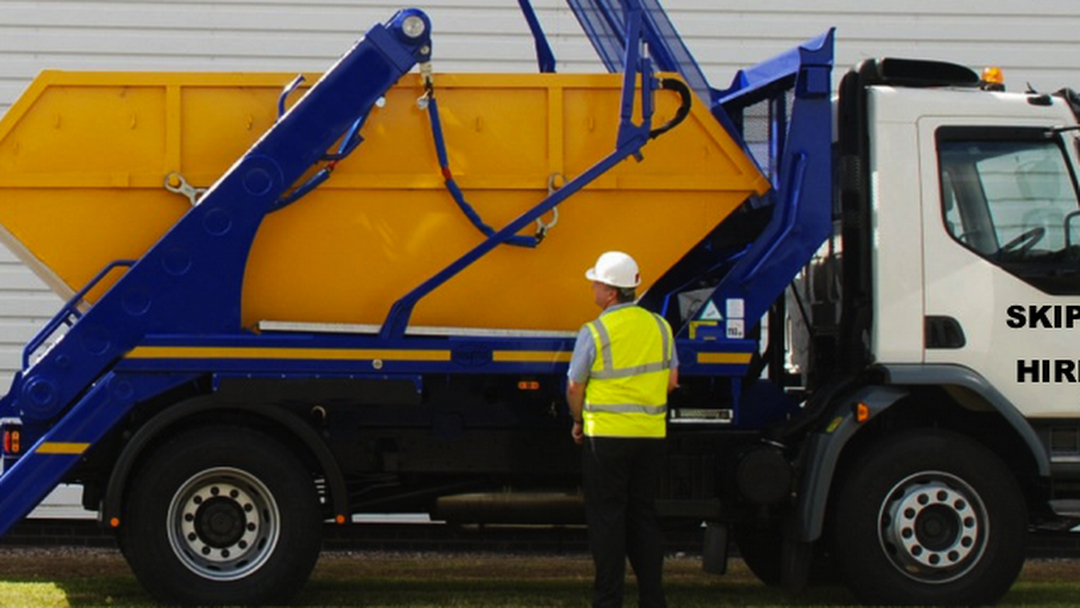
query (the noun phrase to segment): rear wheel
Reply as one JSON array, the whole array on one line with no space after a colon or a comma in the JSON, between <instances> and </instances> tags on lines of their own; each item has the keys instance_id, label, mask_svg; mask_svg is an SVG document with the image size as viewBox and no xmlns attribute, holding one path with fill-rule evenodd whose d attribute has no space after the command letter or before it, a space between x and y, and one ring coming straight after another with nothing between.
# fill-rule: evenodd
<instances>
[{"instance_id":1,"label":"rear wheel","mask_svg":"<svg viewBox=\"0 0 1080 608\"><path fill-rule=\"evenodd\" d=\"M894 436L879 444L855 465L835 496L831 525L834 553L847 584L863 602L878 604L914 604L963 605L995 603L1012 586L1024 562L1027 524L1025 501L1012 473L993 452L967 438L953 433L927 430Z\"/></svg>"},{"instance_id":2,"label":"rear wheel","mask_svg":"<svg viewBox=\"0 0 1080 608\"><path fill-rule=\"evenodd\" d=\"M297 592L309 576L320 551L321 517L313 478L287 448L265 434L241 427L221 427L180 435L155 452L133 481L126 506L126 523L121 529L121 543L126 557L138 579L159 600L189 604L256 604L285 601Z\"/></svg>"}]
</instances>

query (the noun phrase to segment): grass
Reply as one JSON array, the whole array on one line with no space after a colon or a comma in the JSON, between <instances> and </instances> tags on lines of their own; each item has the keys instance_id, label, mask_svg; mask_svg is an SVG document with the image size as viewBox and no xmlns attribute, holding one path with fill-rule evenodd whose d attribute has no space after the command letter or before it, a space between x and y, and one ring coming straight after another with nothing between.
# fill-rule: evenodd
<instances>
[{"instance_id":1,"label":"grass","mask_svg":"<svg viewBox=\"0 0 1080 608\"><path fill-rule=\"evenodd\" d=\"M366 553L324 553L312 577L293 605L305 606L377 606L410 608L433 607L587 607L593 567L587 556L554 557L483 555L422 555ZM30 607L151 606L155 605L138 584L118 552L107 550L59 550L0 548L0 606ZM733 560L728 575L717 577L702 573L698 559L672 558L666 562L665 582L670 606L684 608L727 606L855 606L853 598L841 588L816 588L797 598L759 584L740 561ZM1002 602L1002 606L1073 608L1080 596L1080 561L1032 561L1026 566L1020 581ZM634 606L632 585L628 587L627 606Z\"/></svg>"}]
</instances>

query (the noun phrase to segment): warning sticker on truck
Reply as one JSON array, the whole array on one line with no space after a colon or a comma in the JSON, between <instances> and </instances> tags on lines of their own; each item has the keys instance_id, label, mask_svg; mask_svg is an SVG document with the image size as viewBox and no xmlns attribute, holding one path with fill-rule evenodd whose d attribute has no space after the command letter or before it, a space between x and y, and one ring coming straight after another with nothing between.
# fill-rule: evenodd
<instances>
[{"instance_id":1,"label":"warning sticker on truck","mask_svg":"<svg viewBox=\"0 0 1080 608\"><path fill-rule=\"evenodd\" d=\"M745 323L744 319L745 313L745 303L743 299L739 298L731 298L726 301L726 311L727 315L726 330L726 336L730 339L743 339L745 336Z\"/></svg>"}]
</instances>

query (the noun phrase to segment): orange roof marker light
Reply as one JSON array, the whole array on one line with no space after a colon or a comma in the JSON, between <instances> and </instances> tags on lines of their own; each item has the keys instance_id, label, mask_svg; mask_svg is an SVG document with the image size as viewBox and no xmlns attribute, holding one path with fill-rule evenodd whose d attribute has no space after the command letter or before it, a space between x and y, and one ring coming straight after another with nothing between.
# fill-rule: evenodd
<instances>
[{"instance_id":1,"label":"orange roof marker light","mask_svg":"<svg viewBox=\"0 0 1080 608\"><path fill-rule=\"evenodd\" d=\"M982 73L982 89L992 91L1005 91L1004 71L999 66L987 66Z\"/></svg>"}]
</instances>

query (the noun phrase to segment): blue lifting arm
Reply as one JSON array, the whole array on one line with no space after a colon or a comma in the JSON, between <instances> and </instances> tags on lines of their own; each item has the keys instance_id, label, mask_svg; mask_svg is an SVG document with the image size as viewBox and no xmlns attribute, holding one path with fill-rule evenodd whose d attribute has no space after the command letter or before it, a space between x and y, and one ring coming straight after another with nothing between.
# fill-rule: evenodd
<instances>
[{"instance_id":1,"label":"blue lifting arm","mask_svg":"<svg viewBox=\"0 0 1080 608\"><path fill-rule=\"evenodd\" d=\"M646 12L639 0L616 0L622 8L625 28L624 33L622 65L624 66L620 113L620 122L614 149L611 153L501 229L495 230L485 226L487 239L412 290L393 304L381 328L379 337L384 340L398 340L404 336L413 310L418 302L466 268L501 245L517 238L517 233L628 157L639 155L641 149L654 134L651 124L653 109L653 89L655 85L651 60L641 55L641 43L645 40ZM639 76L641 83L640 98L642 123L633 123L635 93Z\"/></svg>"},{"instance_id":2,"label":"blue lifting arm","mask_svg":"<svg viewBox=\"0 0 1080 608\"><path fill-rule=\"evenodd\" d=\"M663 309L672 296L702 276L704 270L722 276L710 298L703 300L697 314L710 310L724 310L727 299L742 299L744 318L757 321L831 233L831 72L833 61L833 35L831 31L798 47L739 73L728 90L713 89L657 0L638 0L644 12L641 33L659 70L678 72L702 101L708 103L714 117L770 177L773 187L768 199L757 204L773 206L770 222L746 249L733 252L709 252L672 269L648 294L649 303ZM612 72L626 70L627 30L629 26L627 6L622 0L567 0L605 66ZM761 102L768 103L769 131L767 141L747 143L742 128L744 110ZM700 337L725 338L722 326L700 332ZM679 334L685 338L689 333L687 323Z\"/></svg>"},{"instance_id":3,"label":"blue lifting arm","mask_svg":"<svg viewBox=\"0 0 1080 608\"><path fill-rule=\"evenodd\" d=\"M831 75L833 60L833 31L829 32L803 45L738 74L732 87L718 95L717 103L728 115L737 116L750 105L765 102L769 105L770 134L763 153L768 155L766 166L778 168L769 176L775 186L771 192L772 216L765 228L746 250L738 253L736 261L717 286L709 300L721 311L730 298L744 301L744 318L756 323L832 233L832 181L831 142L832 138Z\"/></svg>"},{"instance_id":4,"label":"blue lifting arm","mask_svg":"<svg viewBox=\"0 0 1080 608\"><path fill-rule=\"evenodd\" d=\"M659 71L679 73L700 100L710 108L714 117L735 141L740 143L749 154L740 131L716 102L718 92L711 88L698 63L683 41L658 0L638 0L643 11L643 22L641 26L641 37L649 47L651 59ZM626 32L628 28L627 9L622 0L567 0L569 5L600 58L610 73L625 71Z\"/></svg>"},{"instance_id":5,"label":"blue lifting arm","mask_svg":"<svg viewBox=\"0 0 1080 608\"><path fill-rule=\"evenodd\" d=\"M534 40L537 56L538 65L540 73L554 73L556 70L556 60L551 48L530 0L518 0L522 11Z\"/></svg>"},{"instance_id":6,"label":"blue lifting arm","mask_svg":"<svg viewBox=\"0 0 1080 608\"><path fill-rule=\"evenodd\" d=\"M141 258L88 311L76 317L67 334L38 360L17 374L11 390L0 402L0 418L22 418L24 443L34 443L27 453L0 477L0 535L38 504L93 445L143 399L194 379L182 369L173 374L138 374L114 371L115 364L147 334L164 329L183 334L241 334L241 290L248 254L259 226L265 215L280 207L283 194L345 134L351 141L353 129L390 87L419 62L429 61L431 23L423 11L402 10L386 23L373 26L220 180Z\"/></svg>"},{"instance_id":7,"label":"blue lifting arm","mask_svg":"<svg viewBox=\"0 0 1080 608\"><path fill-rule=\"evenodd\" d=\"M832 141L831 74L833 59L833 35L832 31L738 74L730 88L714 91L713 115L722 114L738 125L766 118L768 129L760 129L747 147L774 187L765 197L748 201L743 208L755 214L766 213L767 219L746 243L719 247L709 238L657 281L646 297L647 305L666 311L678 293L696 288L707 276L713 289L683 316L679 337L706 340L743 339L832 233ZM726 316L729 302L734 302L742 327L729 334Z\"/></svg>"}]
</instances>

